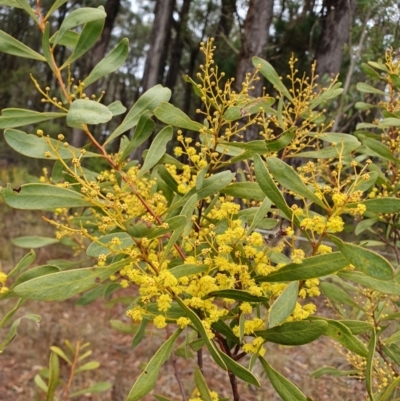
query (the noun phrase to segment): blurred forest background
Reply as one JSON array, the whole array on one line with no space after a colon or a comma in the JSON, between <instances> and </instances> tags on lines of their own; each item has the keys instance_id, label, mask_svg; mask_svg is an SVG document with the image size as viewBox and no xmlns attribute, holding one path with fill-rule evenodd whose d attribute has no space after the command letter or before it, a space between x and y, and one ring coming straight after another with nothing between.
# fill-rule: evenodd
<instances>
[{"instance_id":1,"label":"blurred forest background","mask_svg":"<svg viewBox=\"0 0 400 401\"><path fill-rule=\"evenodd\" d=\"M284 79L289 72L288 61L292 53L298 60L297 67L301 76L303 72L310 73L312 63L316 60L320 83L339 74L339 80L343 82L344 91L338 102L327 112L336 117L335 132L351 132L358 122L374 119L373 112L354 109L354 105L362 96L355 88L356 82L373 80L373 75L363 63L383 57L386 49L392 47L397 51L400 41L400 3L392 0L126 0L74 0L65 2L53 22L53 31L57 30L68 13L80 7L104 5L107 16L104 32L89 56L81 58L71 69L76 82L86 76L97 62L123 37L129 37L130 51L125 67L89 88L91 94L105 91L104 104L120 99L128 110L144 91L159 83L171 88L173 92L172 102L195 119L199 101L193 94L192 86L183 79L186 74L194 78L202 59L198 44L213 36L216 44L215 62L227 77L235 77L237 83L241 83L246 72L252 70L251 57L259 56L269 61ZM50 106L41 103L41 97L28 77L31 71L42 87L54 87L56 83L48 67L42 63L5 54L0 54L0 108L21 107L41 111ZM0 28L40 53L41 42L39 30L32 29L33 22L22 9L14 9L2 6L0 10ZM62 132L71 144L80 146L86 143L81 131L64 132L56 123L45 123L41 128L50 135ZM9 165L18 162L19 156L11 152L1 138L0 155L3 164ZM59 47L56 56L59 65L65 61L69 53L68 47ZM112 126L95 133L100 138L113 130ZM260 81L253 95L261 94L264 82ZM140 158L142 151L148 147L148 142L133 155ZM53 1L43 0L41 5L47 10ZM123 119L121 115L110 123L117 124Z\"/></svg>"}]
</instances>

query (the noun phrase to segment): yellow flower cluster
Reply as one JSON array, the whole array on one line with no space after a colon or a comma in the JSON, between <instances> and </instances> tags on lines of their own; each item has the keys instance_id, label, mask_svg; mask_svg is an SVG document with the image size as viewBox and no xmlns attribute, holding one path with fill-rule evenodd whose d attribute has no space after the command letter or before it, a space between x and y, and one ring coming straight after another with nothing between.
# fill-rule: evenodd
<instances>
[{"instance_id":1,"label":"yellow flower cluster","mask_svg":"<svg viewBox=\"0 0 400 401\"><path fill-rule=\"evenodd\" d=\"M0 270L0 282L1 286L0 291L0 295L6 293L8 291L8 287L5 286L5 284L7 280L7 274Z\"/></svg>"}]
</instances>

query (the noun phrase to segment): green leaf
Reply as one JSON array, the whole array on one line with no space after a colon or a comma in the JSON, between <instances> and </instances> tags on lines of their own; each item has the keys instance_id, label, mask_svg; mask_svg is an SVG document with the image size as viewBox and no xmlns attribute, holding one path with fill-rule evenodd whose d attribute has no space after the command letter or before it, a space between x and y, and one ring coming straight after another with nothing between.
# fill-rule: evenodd
<instances>
[{"instance_id":1,"label":"green leaf","mask_svg":"<svg viewBox=\"0 0 400 401\"><path fill-rule=\"evenodd\" d=\"M16 246L23 248L40 248L45 246L54 244L59 242L60 241L55 238L48 237L32 236L22 236L24 237L20 237L12 239L12 243Z\"/></svg>"},{"instance_id":2,"label":"green leaf","mask_svg":"<svg viewBox=\"0 0 400 401\"><path fill-rule=\"evenodd\" d=\"M311 376L317 379L321 377L321 376L325 374L330 375L335 377L350 376L358 377L359 375L359 371L357 370L341 370L331 367L323 367L311 373Z\"/></svg>"},{"instance_id":3,"label":"green leaf","mask_svg":"<svg viewBox=\"0 0 400 401\"><path fill-rule=\"evenodd\" d=\"M155 125L154 121L149 117L149 113L144 113L140 118L137 126L134 132L131 140L127 146L124 150L120 158L121 161L125 160L129 155L129 154L146 140L150 137L154 129Z\"/></svg>"},{"instance_id":4,"label":"green leaf","mask_svg":"<svg viewBox=\"0 0 400 401\"><path fill-rule=\"evenodd\" d=\"M28 13L30 17L34 20L37 25L41 24L40 23L38 20L38 19L37 15L35 11L32 7L29 1L27 0L16 0L19 6Z\"/></svg>"},{"instance_id":5,"label":"green leaf","mask_svg":"<svg viewBox=\"0 0 400 401\"><path fill-rule=\"evenodd\" d=\"M58 43L59 46L63 46L67 47L71 49L74 49L79 40L79 33L70 30L65 33ZM52 45L54 42L54 40L57 34L56 32L52 37L50 37L49 41Z\"/></svg>"},{"instance_id":6,"label":"green leaf","mask_svg":"<svg viewBox=\"0 0 400 401\"><path fill-rule=\"evenodd\" d=\"M88 76L84 79L83 84L87 87L94 82L120 68L124 63L127 57L129 48L129 42L127 38L123 38L119 43L112 51L95 66Z\"/></svg>"},{"instance_id":7,"label":"green leaf","mask_svg":"<svg viewBox=\"0 0 400 401\"><path fill-rule=\"evenodd\" d=\"M181 227L186 225L187 221L187 220L186 216L179 215L173 217L169 219L164 222L168 225L168 228L161 227L157 227L153 229L148 233L146 237L149 239L152 239L157 238L166 234Z\"/></svg>"},{"instance_id":8,"label":"green leaf","mask_svg":"<svg viewBox=\"0 0 400 401\"><path fill-rule=\"evenodd\" d=\"M382 120L381 120L378 125L380 128L395 127L399 127L400 125L400 119L398 118L386 118ZM398 160L397 161L398 163Z\"/></svg>"},{"instance_id":9,"label":"green leaf","mask_svg":"<svg viewBox=\"0 0 400 401\"><path fill-rule=\"evenodd\" d=\"M292 214L292 210L288 206L281 192L276 185L272 179L260 156L255 154L254 159L255 172L258 184L269 199L291 220Z\"/></svg>"},{"instance_id":10,"label":"green leaf","mask_svg":"<svg viewBox=\"0 0 400 401\"><path fill-rule=\"evenodd\" d=\"M174 275L174 277L179 278L192 275L195 274L200 274L205 272L209 269L209 265L186 264L185 264L180 264L182 265L175 266L169 270L170 273Z\"/></svg>"},{"instance_id":11,"label":"green leaf","mask_svg":"<svg viewBox=\"0 0 400 401\"><path fill-rule=\"evenodd\" d=\"M386 95L385 94L383 91L376 88L368 84L364 83L357 83L356 87L358 91L362 92L363 93L370 93L382 95Z\"/></svg>"},{"instance_id":12,"label":"green leaf","mask_svg":"<svg viewBox=\"0 0 400 401\"><path fill-rule=\"evenodd\" d=\"M365 137L361 139L362 143L374 152L381 157L394 163L397 164L399 163L399 159L397 159L383 143L373 139L371 138ZM388 120L393 120L391 119L385 119ZM400 122L400 118L398 121Z\"/></svg>"},{"instance_id":13,"label":"green leaf","mask_svg":"<svg viewBox=\"0 0 400 401\"><path fill-rule=\"evenodd\" d=\"M0 321L0 328L4 327L8 322L15 314L19 309L19 308L27 301L20 298L19 298L14 306L10 309L7 312L2 318ZM10 291L6 292L9 293L10 293Z\"/></svg>"},{"instance_id":14,"label":"green leaf","mask_svg":"<svg viewBox=\"0 0 400 401\"><path fill-rule=\"evenodd\" d=\"M176 300L187 316L189 318L199 334L204 341L212 358L222 369L227 370L227 367L218 350L211 340L208 338L207 333L204 327L202 322L195 312L190 308L178 297L176 297Z\"/></svg>"},{"instance_id":15,"label":"green leaf","mask_svg":"<svg viewBox=\"0 0 400 401\"><path fill-rule=\"evenodd\" d=\"M149 320L145 319L144 318L141 322L139 327L132 341L132 342L131 346L133 350L137 345L139 345L144 336L146 331L146 327L149 322Z\"/></svg>"},{"instance_id":16,"label":"green leaf","mask_svg":"<svg viewBox=\"0 0 400 401\"><path fill-rule=\"evenodd\" d=\"M201 399L204 401L213 401L209 390L205 380L199 367L197 365L195 370L194 377L194 378L197 390L199 391Z\"/></svg>"},{"instance_id":17,"label":"green leaf","mask_svg":"<svg viewBox=\"0 0 400 401\"><path fill-rule=\"evenodd\" d=\"M205 298L215 297L222 298L233 299L238 301L249 302L267 302L268 298L260 296L254 296L247 292L242 290L231 289L227 289L225 290L221 290L210 292Z\"/></svg>"},{"instance_id":18,"label":"green leaf","mask_svg":"<svg viewBox=\"0 0 400 401\"><path fill-rule=\"evenodd\" d=\"M48 19L54 12L55 11L68 1L69 0L56 0L52 5L47 14L46 15L45 19L48 20Z\"/></svg>"},{"instance_id":19,"label":"green leaf","mask_svg":"<svg viewBox=\"0 0 400 401\"><path fill-rule=\"evenodd\" d=\"M15 209L33 210L37 210L61 208L66 208L92 206L82 195L72 190L45 184L28 184L21 186L19 192L13 191L9 183L6 188L0 188L0 194L7 205Z\"/></svg>"},{"instance_id":20,"label":"green leaf","mask_svg":"<svg viewBox=\"0 0 400 401\"><path fill-rule=\"evenodd\" d=\"M22 8L18 3L16 0L0 0L0 5L5 6L16 8Z\"/></svg>"},{"instance_id":21,"label":"green leaf","mask_svg":"<svg viewBox=\"0 0 400 401\"><path fill-rule=\"evenodd\" d=\"M62 143L58 140L46 137L38 137L37 135L27 134L22 131L11 129L6 129L4 133L5 139L8 145L17 152L25 156L41 159L58 160L59 157L64 160L68 160L80 154L80 150L71 146L66 147L62 146ZM100 157L100 155L91 152L87 152L81 157ZM57 155L50 149L52 148L57 149ZM45 156L46 152L50 152L50 157Z\"/></svg>"},{"instance_id":22,"label":"green leaf","mask_svg":"<svg viewBox=\"0 0 400 401\"><path fill-rule=\"evenodd\" d=\"M369 394L370 400L374 400L373 395L373 387L372 389L373 384L374 354L375 354L376 342L376 340L377 342L375 329L373 329L368 346L367 352L367 356L365 376L366 385L368 394Z\"/></svg>"},{"instance_id":23,"label":"green leaf","mask_svg":"<svg viewBox=\"0 0 400 401\"><path fill-rule=\"evenodd\" d=\"M127 401L140 401L146 395L155 387L160 369L161 367L169 358L173 349L174 344L181 332L181 329L179 329L160 347L154 355L146 366L144 370L140 375L131 389L127 397Z\"/></svg>"},{"instance_id":24,"label":"green leaf","mask_svg":"<svg viewBox=\"0 0 400 401\"><path fill-rule=\"evenodd\" d=\"M146 158L140 171L139 172L138 177L141 177L159 161L166 151L166 147L168 143L172 139L173 131L171 126L167 126L162 129L157 135L152 142L147 154Z\"/></svg>"},{"instance_id":25,"label":"green leaf","mask_svg":"<svg viewBox=\"0 0 400 401\"><path fill-rule=\"evenodd\" d=\"M231 358L226 354L219 350L218 351L221 357L225 363L229 371L246 382L255 386L260 387L260 384L256 377L248 370Z\"/></svg>"},{"instance_id":26,"label":"green leaf","mask_svg":"<svg viewBox=\"0 0 400 401\"><path fill-rule=\"evenodd\" d=\"M59 301L67 299L77 294L94 287L125 266L127 261L122 260L112 264L107 267L96 267L82 268L74 270L64 271L50 274L27 281L15 287L14 292L22 298L44 301Z\"/></svg>"},{"instance_id":27,"label":"green leaf","mask_svg":"<svg viewBox=\"0 0 400 401\"><path fill-rule=\"evenodd\" d=\"M162 102L154 111L154 115L161 121L172 126L193 131L199 131L205 128L205 126L199 123L192 120L182 111L178 108L167 102Z\"/></svg>"},{"instance_id":28,"label":"green leaf","mask_svg":"<svg viewBox=\"0 0 400 401\"><path fill-rule=\"evenodd\" d=\"M357 235L361 234L363 232L374 225L378 220L377 218L372 218L370 219L365 219L359 222L356 227L354 232Z\"/></svg>"},{"instance_id":29,"label":"green leaf","mask_svg":"<svg viewBox=\"0 0 400 401\"><path fill-rule=\"evenodd\" d=\"M109 390L112 386L112 384L108 382L99 382L88 388L80 390L76 392L69 394L69 398L71 398L76 397L81 395L98 393L103 392Z\"/></svg>"},{"instance_id":30,"label":"green leaf","mask_svg":"<svg viewBox=\"0 0 400 401\"><path fill-rule=\"evenodd\" d=\"M351 272L343 271L338 273L339 277L348 280L355 282L365 287L370 288L385 294L400 295L400 285L394 280L380 280L364 274L365 273L354 271Z\"/></svg>"},{"instance_id":31,"label":"green leaf","mask_svg":"<svg viewBox=\"0 0 400 401\"><path fill-rule=\"evenodd\" d=\"M327 90L323 91L320 92L317 97L310 102L310 110L312 110L321 104L327 101L328 100L338 97L339 95L343 93L343 88L339 88L335 86L338 84L335 84L335 85Z\"/></svg>"},{"instance_id":32,"label":"green leaf","mask_svg":"<svg viewBox=\"0 0 400 401\"><path fill-rule=\"evenodd\" d=\"M282 375L271 367L263 357L259 357L260 361L272 385L283 401L307 401L306 396L292 383Z\"/></svg>"},{"instance_id":33,"label":"green leaf","mask_svg":"<svg viewBox=\"0 0 400 401\"><path fill-rule=\"evenodd\" d=\"M33 279L39 277L49 274L56 273L60 271L59 267L51 265L43 265L41 266L37 266L30 269L20 275L14 282L10 288L12 290L18 285Z\"/></svg>"},{"instance_id":34,"label":"green leaf","mask_svg":"<svg viewBox=\"0 0 400 401\"><path fill-rule=\"evenodd\" d=\"M271 64L261 58L257 57L253 57L252 62L255 67L260 69L260 72L276 89L290 100L292 101L293 99L288 90L282 82L276 71Z\"/></svg>"},{"instance_id":35,"label":"green leaf","mask_svg":"<svg viewBox=\"0 0 400 401\"><path fill-rule=\"evenodd\" d=\"M42 61L46 61L45 57L38 53L33 50L6 33L0 29L0 52L9 54L20 57L32 59Z\"/></svg>"},{"instance_id":36,"label":"green leaf","mask_svg":"<svg viewBox=\"0 0 400 401\"><path fill-rule=\"evenodd\" d=\"M262 201L264 200L266 196L260 187L258 183L252 182L238 182L240 183L235 183L228 186L224 188L221 192L232 196L239 199L246 199Z\"/></svg>"},{"instance_id":37,"label":"green leaf","mask_svg":"<svg viewBox=\"0 0 400 401\"><path fill-rule=\"evenodd\" d=\"M57 118L65 117L67 113L61 112L46 112L42 113L25 109L9 108L2 110L2 115L0 118L0 127L1 129L21 127L27 125L36 124L40 122L51 120Z\"/></svg>"},{"instance_id":38,"label":"green leaf","mask_svg":"<svg viewBox=\"0 0 400 401\"><path fill-rule=\"evenodd\" d=\"M153 393L154 398L158 401L174 401L170 399L160 395L154 394Z\"/></svg>"},{"instance_id":39,"label":"green leaf","mask_svg":"<svg viewBox=\"0 0 400 401\"><path fill-rule=\"evenodd\" d=\"M296 134L295 130L292 128L282 134L276 139L272 141L267 141L266 146L271 152L276 152L284 148L291 143L294 138L295 138Z\"/></svg>"},{"instance_id":40,"label":"green leaf","mask_svg":"<svg viewBox=\"0 0 400 401\"><path fill-rule=\"evenodd\" d=\"M256 278L257 282L275 282L288 281L303 280L321 277L338 271L345 267L349 264L348 260L339 252L332 252L334 253L314 256L304 259L301 264L291 263L283 267L276 271L271 273L267 276L257 276Z\"/></svg>"},{"instance_id":41,"label":"green leaf","mask_svg":"<svg viewBox=\"0 0 400 401\"><path fill-rule=\"evenodd\" d=\"M111 120L113 115L109 109L104 105L95 101L86 99L76 99L71 105L68 112L66 120L68 126L73 127L79 124L84 124L95 125L105 123Z\"/></svg>"},{"instance_id":42,"label":"green leaf","mask_svg":"<svg viewBox=\"0 0 400 401\"><path fill-rule=\"evenodd\" d=\"M295 172L293 168L281 160L277 158L273 157L269 157L266 162L269 170L277 181L285 188L303 197L307 200L309 200L318 205L324 209L326 208L326 205L311 191L307 187L302 181L299 175Z\"/></svg>"},{"instance_id":43,"label":"green leaf","mask_svg":"<svg viewBox=\"0 0 400 401\"><path fill-rule=\"evenodd\" d=\"M60 375L60 365L58 357L56 353L52 352L50 355L49 370L49 377L47 394L46 401L53 401L57 387L59 383Z\"/></svg>"},{"instance_id":44,"label":"green leaf","mask_svg":"<svg viewBox=\"0 0 400 401\"><path fill-rule=\"evenodd\" d=\"M81 7L81 8L71 11L63 21L54 39L54 44L57 44L66 32L75 27L84 24L94 21L98 20L102 20L104 21L107 15L106 14L103 7L96 8L88 7ZM87 40L91 40L87 37L87 33L86 32L85 36Z\"/></svg>"},{"instance_id":45,"label":"green leaf","mask_svg":"<svg viewBox=\"0 0 400 401\"><path fill-rule=\"evenodd\" d=\"M88 291L78 299L75 303L75 305L80 306L84 306L89 304L93 302L100 297L104 295L104 292L107 285L100 285Z\"/></svg>"},{"instance_id":46,"label":"green leaf","mask_svg":"<svg viewBox=\"0 0 400 401\"><path fill-rule=\"evenodd\" d=\"M353 335L348 327L341 322L329 319L325 319L316 321L324 321L328 323L328 327L325 334L329 336L338 342L347 349L363 357L367 357L368 351L364 344ZM321 317L317 319L322 319Z\"/></svg>"},{"instance_id":47,"label":"green leaf","mask_svg":"<svg viewBox=\"0 0 400 401\"><path fill-rule=\"evenodd\" d=\"M336 302L340 304L346 304L357 308L358 309L362 309L358 303L354 301L352 297L346 293L343 289L332 283L326 282L321 282L320 287L324 295L330 300Z\"/></svg>"},{"instance_id":48,"label":"green leaf","mask_svg":"<svg viewBox=\"0 0 400 401\"><path fill-rule=\"evenodd\" d=\"M72 53L60 68L60 71L71 64L92 48L101 35L104 26L105 18L106 17L92 21L85 24L79 36L79 39Z\"/></svg>"},{"instance_id":49,"label":"green leaf","mask_svg":"<svg viewBox=\"0 0 400 401\"><path fill-rule=\"evenodd\" d=\"M394 270L391 264L385 258L378 254L363 247L348 243L343 242L339 239L333 236L330 236L331 239L350 264L353 264L356 268L365 274L380 280L391 280L394 276Z\"/></svg>"},{"instance_id":50,"label":"green leaf","mask_svg":"<svg viewBox=\"0 0 400 401\"><path fill-rule=\"evenodd\" d=\"M269 328L277 326L285 322L287 318L291 315L296 305L298 297L299 287L299 281L295 281L290 283L279 296L270 308L268 320L269 324Z\"/></svg>"},{"instance_id":51,"label":"green leaf","mask_svg":"<svg viewBox=\"0 0 400 401\"><path fill-rule=\"evenodd\" d=\"M360 202L358 202L366 206L367 212L382 213L396 213L400 211L400 199L396 198L379 198L377 199L370 199ZM357 207L358 204L348 204L347 207Z\"/></svg>"},{"instance_id":52,"label":"green leaf","mask_svg":"<svg viewBox=\"0 0 400 401\"><path fill-rule=\"evenodd\" d=\"M39 324L41 317L38 315L31 314L27 314L15 320L12 324L10 328L7 336L5 340L1 343L0 344L0 354L4 351L5 347L14 339L17 334L17 329L22 319L27 319L32 320L36 323Z\"/></svg>"},{"instance_id":53,"label":"green leaf","mask_svg":"<svg viewBox=\"0 0 400 401\"><path fill-rule=\"evenodd\" d=\"M328 323L321 320L303 320L301 321L287 322L269 329L255 332L256 335L265 339L265 341L284 345L303 345L312 342L325 333L328 327Z\"/></svg>"},{"instance_id":54,"label":"green leaf","mask_svg":"<svg viewBox=\"0 0 400 401\"><path fill-rule=\"evenodd\" d=\"M216 194L224 188L234 179L235 173L228 171L223 171L223 172L215 174L210 177L204 179L203 184L200 190L194 191L194 193L197 193L198 200L203 199L209 196ZM192 190L187 194L192 193Z\"/></svg>"},{"instance_id":55,"label":"green leaf","mask_svg":"<svg viewBox=\"0 0 400 401\"><path fill-rule=\"evenodd\" d=\"M8 274L9 278L19 274L28 267L35 261L36 257L36 253L32 250L30 252L23 256L19 262L17 264Z\"/></svg>"},{"instance_id":56,"label":"green leaf","mask_svg":"<svg viewBox=\"0 0 400 401\"><path fill-rule=\"evenodd\" d=\"M398 343L400 340L400 332L398 331L389 337L384 339L384 343L386 346L390 345L394 343Z\"/></svg>"},{"instance_id":57,"label":"green leaf","mask_svg":"<svg viewBox=\"0 0 400 401\"><path fill-rule=\"evenodd\" d=\"M117 127L106 141L105 146L117 137L135 126L139 123L137 131L138 130L142 116L146 112L151 114L145 114L147 120L153 112L153 110L163 102L165 102L169 100L171 96L171 90L160 85L157 85L145 92L133 106L126 116L121 124ZM135 147L139 146L146 138L141 142L135 144ZM135 140L135 135L138 136L135 131L133 140Z\"/></svg>"},{"instance_id":58,"label":"green leaf","mask_svg":"<svg viewBox=\"0 0 400 401\"><path fill-rule=\"evenodd\" d=\"M357 110L361 110L363 111L368 110L377 106L363 102L356 102L354 106Z\"/></svg>"},{"instance_id":59,"label":"green leaf","mask_svg":"<svg viewBox=\"0 0 400 401\"><path fill-rule=\"evenodd\" d=\"M47 394L48 388L46 384L42 378L38 373L36 376L35 374L34 380L35 384L43 391Z\"/></svg>"},{"instance_id":60,"label":"green leaf","mask_svg":"<svg viewBox=\"0 0 400 401\"><path fill-rule=\"evenodd\" d=\"M130 235L124 232L118 232L114 233L108 234L97 239L100 243L96 242L92 242L88 247L86 251L86 255L94 257L98 257L102 254L106 255L110 253L110 248L105 245L109 245L113 247L110 242L113 238L117 238L121 241L121 245L113 248L119 249L123 249L133 245L134 241Z\"/></svg>"},{"instance_id":61,"label":"green leaf","mask_svg":"<svg viewBox=\"0 0 400 401\"><path fill-rule=\"evenodd\" d=\"M380 397L378 401L388 401L392 399L391 397L394 391L399 387L400 383L400 377L396 377L385 390L384 392Z\"/></svg>"},{"instance_id":62,"label":"green leaf","mask_svg":"<svg viewBox=\"0 0 400 401\"><path fill-rule=\"evenodd\" d=\"M126 108L121 102L122 101L117 100L108 105L107 107L114 117L115 116L120 115L126 112L127 109Z\"/></svg>"},{"instance_id":63,"label":"green leaf","mask_svg":"<svg viewBox=\"0 0 400 401\"><path fill-rule=\"evenodd\" d=\"M84 371L97 369L100 365L101 364L97 361L90 361L81 366L75 370L75 373L83 372Z\"/></svg>"}]
</instances>

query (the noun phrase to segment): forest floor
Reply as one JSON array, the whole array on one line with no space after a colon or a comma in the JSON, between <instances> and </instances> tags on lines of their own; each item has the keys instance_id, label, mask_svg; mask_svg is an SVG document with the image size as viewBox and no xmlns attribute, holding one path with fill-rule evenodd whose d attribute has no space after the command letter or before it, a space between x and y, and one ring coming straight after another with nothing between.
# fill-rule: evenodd
<instances>
[{"instance_id":1,"label":"forest floor","mask_svg":"<svg viewBox=\"0 0 400 401\"><path fill-rule=\"evenodd\" d=\"M48 366L51 345L63 347L64 340L90 342L93 353L88 360L96 360L101 364L99 369L80 374L74 384L75 389L86 388L98 381L111 382L111 389L103 393L73 398L78 401L124 401L133 383L156 350L166 338L166 331L149 328L149 334L135 350L131 349L132 335L122 334L111 327L110 320L115 319L130 323L125 316L123 304L106 305L104 301L98 300L84 307L76 306L76 298L60 303L28 302L18 311L16 318L28 313L40 314L42 318L40 326L29 320L22 320L17 335L0 356L0 401L45 401L44 393L34 384L34 378L42 368ZM324 375L317 379L310 377L310 373L321 367L330 366L346 370L351 368L340 349L327 337L321 337L317 342L299 347L284 347L268 343L266 357L272 366L296 384L309 397L316 401L361 401L365 399L364 382L355 379L339 378ZM40 213L23 213L11 210L0 204L0 258L4 270L8 271L27 251L10 246L12 238L25 235L51 235L51 227L42 222ZM188 399L193 390L195 359L186 360L175 356L175 370L172 362L168 361L162 368L154 393L163 395L175 401L182 401L175 371L179 374ZM256 388L239 381L239 392L243 401L280 401L279 397L257 364L253 371L260 381L262 388ZM204 374L210 389L217 391L219 395L231 399L228 375L214 364L207 352L204 356ZM68 249L54 244L39 251L35 265L45 264L48 259L68 257ZM15 300L0 303L0 319L15 304ZM319 314L331 315L332 311L319 300ZM0 330L0 343L5 338L8 328ZM148 401L156 400L151 394L142 399ZM64 366L61 374L67 374Z\"/></svg>"}]
</instances>

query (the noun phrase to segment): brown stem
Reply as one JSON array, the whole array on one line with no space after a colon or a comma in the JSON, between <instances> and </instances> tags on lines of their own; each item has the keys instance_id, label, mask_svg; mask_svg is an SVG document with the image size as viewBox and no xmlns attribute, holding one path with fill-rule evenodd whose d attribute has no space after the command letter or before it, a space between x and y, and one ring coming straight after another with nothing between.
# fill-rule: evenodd
<instances>
[{"instance_id":1,"label":"brown stem","mask_svg":"<svg viewBox=\"0 0 400 401\"><path fill-rule=\"evenodd\" d=\"M78 360L80 349L80 341L77 341L75 351L73 362L72 362L70 370L70 375L67 384L64 388L63 392L62 401L67 401L68 399L68 395L70 387L71 387L75 371Z\"/></svg>"},{"instance_id":2,"label":"brown stem","mask_svg":"<svg viewBox=\"0 0 400 401\"><path fill-rule=\"evenodd\" d=\"M240 401L240 396L238 390L237 382L236 377L234 373L230 371L228 371L229 378L232 390L233 397L233 401Z\"/></svg>"}]
</instances>

